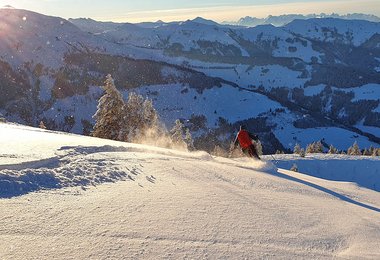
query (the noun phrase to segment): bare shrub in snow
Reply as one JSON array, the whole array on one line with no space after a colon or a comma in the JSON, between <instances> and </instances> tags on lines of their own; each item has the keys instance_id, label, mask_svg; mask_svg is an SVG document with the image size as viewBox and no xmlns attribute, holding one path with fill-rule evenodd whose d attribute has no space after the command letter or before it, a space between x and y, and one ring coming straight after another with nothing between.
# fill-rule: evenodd
<instances>
[{"instance_id":1,"label":"bare shrub in snow","mask_svg":"<svg viewBox=\"0 0 380 260\"><path fill-rule=\"evenodd\" d=\"M228 157L229 155L228 151L227 151L220 146L218 145L216 145L211 153L213 155L220 157Z\"/></svg>"},{"instance_id":2,"label":"bare shrub in snow","mask_svg":"<svg viewBox=\"0 0 380 260\"><path fill-rule=\"evenodd\" d=\"M242 151L241 149L236 149L235 144L234 146L234 142L231 142L229 150L229 154L228 157L231 158L237 158L244 157L245 155Z\"/></svg>"},{"instance_id":3,"label":"bare shrub in snow","mask_svg":"<svg viewBox=\"0 0 380 260\"><path fill-rule=\"evenodd\" d=\"M298 172L298 166L295 164L293 164L290 170L291 171Z\"/></svg>"}]
</instances>

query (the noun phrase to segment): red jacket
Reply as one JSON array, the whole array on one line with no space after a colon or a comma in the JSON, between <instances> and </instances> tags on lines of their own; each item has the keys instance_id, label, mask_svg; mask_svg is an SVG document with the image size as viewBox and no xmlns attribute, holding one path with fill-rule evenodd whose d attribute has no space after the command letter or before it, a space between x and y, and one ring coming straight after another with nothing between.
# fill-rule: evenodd
<instances>
[{"instance_id":1,"label":"red jacket","mask_svg":"<svg viewBox=\"0 0 380 260\"><path fill-rule=\"evenodd\" d=\"M252 140L248 131L244 130L240 130L237 135L237 138L236 138L239 142L241 148L244 149L245 149L252 145Z\"/></svg>"}]
</instances>

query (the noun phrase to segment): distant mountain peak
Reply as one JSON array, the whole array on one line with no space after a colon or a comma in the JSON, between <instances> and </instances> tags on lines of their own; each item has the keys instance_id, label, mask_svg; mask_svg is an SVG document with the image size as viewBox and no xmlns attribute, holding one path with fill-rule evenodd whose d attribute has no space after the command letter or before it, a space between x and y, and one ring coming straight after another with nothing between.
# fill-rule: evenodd
<instances>
[{"instance_id":1,"label":"distant mountain peak","mask_svg":"<svg viewBox=\"0 0 380 260\"><path fill-rule=\"evenodd\" d=\"M304 20L314 18L335 18L349 20L364 20L374 22L380 22L380 18L374 15L357 13L348 14L344 15L340 15L336 13L327 14L323 13L318 14L310 14L306 15L298 14L287 14L276 16L270 15L265 18L259 18L247 16L239 19L237 22L224 22L221 24L226 24L233 25L249 27L254 27L258 25L271 24L275 26L283 26L297 19L301 19Z\"/></svg>"},{"instance_id":2,"label":"distant mountain peak","mask_svg":"<svg viewBox=\"0 0 380 260\"><path fill-rule=\"evenodd\" d=\"M191 20L193 22L202 24L211 25L217 25L219 24L215 22L211 20L210 20L200 17L196 17L195 19Z\"/></svg>"},{"instance_id":3,"label":"distant mountain peak","mask_svg":"<svg viewBox=\"0 0 380 260\"><path fill-rule=\"evenodd\" d=\"M6 5L0 8L7 9L16 9L12 6L10 5Z\"/></svg>"}]
</instances>

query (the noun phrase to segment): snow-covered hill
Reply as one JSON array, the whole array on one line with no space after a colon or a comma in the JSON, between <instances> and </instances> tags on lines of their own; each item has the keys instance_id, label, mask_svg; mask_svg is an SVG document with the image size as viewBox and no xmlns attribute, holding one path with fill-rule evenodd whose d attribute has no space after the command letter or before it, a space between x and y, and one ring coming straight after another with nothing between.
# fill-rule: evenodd
<instances>
[{"instance_id":1,"label":"snow-covered hill","mask_svg":"<svg viewBox=\"0 0 380 260\"><path fill-rule=\"evenodd\" d=\"M291 32L304 36L303 37L324 42L335 42L339 43L352 44L355 46L359 46L366 42L375 34L380 34L380 27L379 22L373 22L357 20L345 20L330 18L326 19L318 19L300 20L296 20L283 27Z\"/></svg>"},{"instance_id":2,"label":"snow-covered hill","mask_svg":"<svg viewBox=\"0 0 380 260\"><path fill-rule=\"evenodd\" d=\"M265 145L266 153L292 149L297 142L305 146L310 142L324 139L340 149L346 150L356 140L361 147L378 146L380 142L380 99L376 95L380 86L380 38L378 23L352 20L322 19L297 20L283 27L265 25L252 28L230 27L201 18L180 22L165 23L161 21L137 24L100 22L89 19L73 19L67 20L18 9L0 9L1 32L0 47L0 82L0 111L7 120L37 126L41 120L51 129L88 134L92 128L97 101L101 94L100 86L108 72L112 74L118 87L125 97L132 90L143 94L154 100L162 120L169 129L178 118L187 124L201 145L206 140L217 140L227 147L239 124L247 124L251 130L259 134Z\"/></svg>"},{"instance_id":3,"label":"snow-covered hill","mask_svg":"<svg viewBox=\"0 0 380 260\"><path fill-rule=\"evenodd\" d=\"M307 156L299 166L306 174L288 171L287 157L277 156L276 164L286 169L277 168L270 162L259 162L246 159L228 159L215 157L203 152L189 153L55 132L11 124L0 124L1 147L0 152L0 259L116 259L135 258L154 259L205 258L250 259L254 258L289 259L329 259L333 258L352 259L376 259L380 257L378 242L380 238L380 193L362 186L361 180L372 181L378 185L380 177L368 179L362 174L370 163L370 170L378 172L380 164L379 158ZM342 168L333 165L344 165L348 160L351 166ZM314 172L318 172L319 178L308 176ZM353 177L350 183L344 176Z\"/></svg>"}]
</instances>

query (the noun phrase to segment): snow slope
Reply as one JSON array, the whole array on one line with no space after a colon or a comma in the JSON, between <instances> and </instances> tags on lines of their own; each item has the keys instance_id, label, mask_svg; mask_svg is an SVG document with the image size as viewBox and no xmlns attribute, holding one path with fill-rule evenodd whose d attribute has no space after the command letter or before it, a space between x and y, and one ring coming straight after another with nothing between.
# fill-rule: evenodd
<instances>
[{"instance_id":1,"label":"snow slope","mask_svg":"<svg viewBox=\"0 0 380 260\"><path fill-rule=\"evenodd\" d=\"M152 147L51 132L33 128L0 123L1 144L0 149L0 194L8 199L0 199L0 259L181 259L185 258L196 259L268 259L329 259L333 258L352 259L364 258L377 259L380 255L380 250L377 245L380 238L380 193L343 181L331 181L281 169L277 169L269 162L257 162L246 159L227 159L214 157L202 152L188 153ZM4 192L4 187L16 187L23 183L26 189L34 184L37 191L19 190L23 197ZM50 179L43 178L44 174L50 174ZM23 175L35 176L24 180ZM358 166L364 165L365 161L358 161ZM58 185L47 186L54 181ZM372 166L379 168L379 163Z\"/></svg>"},{"instance_id":2,"label":"snow slope","mask_svg":"<svg viewBox=\"0 0 380 260\"><path fill-rule=\"evenodd\" d=\"M76 19L68 21L58 17L47 16L25 10L0 8L0 64L5 80L0 86L10 93L10 98L0 98L0 110L7 119L21 123L36 125L42 120L52 128L77 133L84 133L93 121L92 116L95 112L97 100L101 92L99 86L102 77L109 73L119 80L118 87L126 86L125 79L131 79L137 91L145 95L150 91L163 121L170 127L178 117L187 120L194 114L207 117L209 128L218 128L217 122L220 116L233 125L241 120L262 116L278 108L290 108L290 119L272 118L273 125L281 125L280 136L276 136L281 142L279 149L293 147L294 132L301 130L293 127L293 119L299 119L296 111L282 101L282 92L289 91L288 100L300 106L300 89L305 88L305 95L314 96L326 85L334 85L319 79L329 79L328 75L322 70L315 71L318 63L324 64L330 51L328 42L354 41L361 44L372 38L367 44L373 51L373 57L367 60L363 55L363 61L357 63L366 70L378 68L377 60L368 62L378 56L376 51L378 24L364 21L345 21L337 19L317 19L305 21L295 21L287 26L279 28L269 25L252 28L230 28L201 18L180 22L166 23L159 21L155 23L123 24L97 22L90 19ZM345 90L355 92L355 98L344 103L338 115L348 117L344 121L358 123L350 104L358 100L378 100L377 80L364 73L359 81L352 75L352 80L358 83ZM244 91L238 88L227 88L228 83L219 88L209 86L203 93L197 93L204 81L190 75L192 89L186 85L182 86L182 72L188 68L202 72L209 77L217 77L253 91L259 90L262 94ZM136 62L161 67L163 62L180 66L176 68L166 64L173 71L159 71L130 67L136 76L136 82L124 67L121 56L145 60ZM379 138L375 120L380 107L375 108L371 111L363 112L363 117L371 128L359 127ZM309 111L315 100L324 116L330 116L331 108L336 104L340 107L339 100L330 101L326 107L315 98L306 97ZM319 140L330 130L322 132L315 128L298 139L302 143ZM339 138L339 143L332 141L334 145L346 149L353 143L348 139ZM359 135L366 145L371 143L361 133L345 131L344 138ZM111 68L108 60L113 60L118 69ZM337 63L344 64L342 57L335 57ZM310 81L317 86L308 86ZM92 57L93 52L101 53ZM168 82L162 82L162 76Z\"/></svg>"},{"instance_id":3,"label":"snow slope","mask_svg":"<svg viewBox=\"0 0 380 260\"><path fill-rule=\"evenodd\" d=\"M162 119L169 125L179 118L189 118L193 115L207 115L207 124L210 129L217 124L220 117L227 118L233 122L248 119L269 111L271 109L281 108L280 104L272 101L263 95L247 93L242 91L238 91L230 86L224 84L221 88L207 89L200 93L190 87L177 84L169 87L160 85L143 87L139 89L139 93L153 99L154 104ZM148 95L151 93L158 93L154 95ZM127 97L126 92L123 97Z\"/></svg>"},{"instance_id":4,"label":"snow slope","mask_svg":"<svg viewBox=\"0 0 380 260\"><path fill-rule=\"evenodd\" d=\"M364 43L374 35L380 33L380 28L379 23L359 20L346 20L331 18L322 19L314 18L316 19L302 20L296 20L284 26L284 29L297 34L302 34L305 38L328 42L333 42L339 40L344 43L348 44L352 43L353 45L358 46Z\"/></svg>"}]
</instances>

